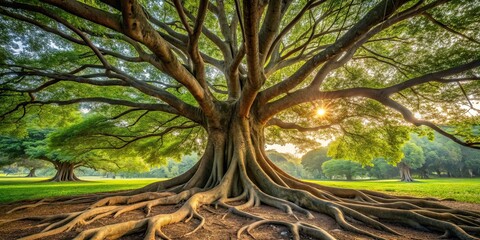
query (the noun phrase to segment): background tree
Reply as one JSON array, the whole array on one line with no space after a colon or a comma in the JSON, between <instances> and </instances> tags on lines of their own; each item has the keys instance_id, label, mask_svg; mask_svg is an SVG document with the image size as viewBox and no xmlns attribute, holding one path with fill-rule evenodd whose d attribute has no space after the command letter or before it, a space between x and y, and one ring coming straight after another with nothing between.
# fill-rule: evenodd
<instances>
[{"instance_id":1,"label":"background tree","mask_svg":"<svg viewBox=\"0 0 480 240\"><path fill-rule=\"evenodd\" d=\"M0 149L3 149L0 153L0 166L4 166L14 164L18 167L23 167L29 170L27 177L36 177L36 170L48 166L48 162L41 159L36 158L32 158L27 149L36 148L36 140L33 140L33 138L19 139L11 137L4 136L0 136ZM35 135L34 130L29 131L29 137Z\"/></svg>"},{"instance_id":2,"label":"background tree","mask_svg":"<svg viewBox=\"0 0 480 240\"><path fill-rule=\"evenodd\" d=\"M65 181L76 181L80 180L75 175L74 170L82 166L94 169L100 169L113 171L117 171L121 168L128 169L138 169L143 165L138 162L122 162L118 160L109 160L97 153L74 154L70 154L60 149L53 149L49 147L50 141L48 137L54 130L49 129L29 129L27 135L22 138L18 138L2 136L0 140L0 148L2 148L2 158L6 158L20 166L26 167L34 170L44 165L48 162L54 165L56 172L54 177L49 180L58 182ZM126 166L129 164L133 166Z\"/></svg>"},{"instance_id":3,"label":"background tree","mask_svg":"<svg viewBox=\"0 0 480 240\"><path fill-rule=\"evenodd\" d=\"M187 155L182 157L181 161L177 161L170 159L168 160L166 165L154 166L147 172L128 171L130 172L119 171L119 175L126 178L142 178L146 177L165 178L172 178L182 174L187 171L191 168L198 162L198 157L195 153L191 155Z\"/></svg>"},{"instance_id":4,"label":"background tree","mask_svg":"<svg viewBox=\"0 0 480 240\"><path fill-rule=\"evenodd\" d=\"M434 141L425 142L426 140L421 141L421 145L420 145L423 149L425 156L426 161L424 165L429 169L437 173L438 177L440 177L443 171L447 172L447 176L452 177L452 172L457 172L457 174L460 174L458 169L462 159L461 150L459 145L441 136L436 135ZM459 177L459 175L456 176Z\"/></svg>"},{"instance_id":5,"label":"background tree","mask_svg":"<svg viewBox=\"0 0 480 240\"><path fill-rule=\"evenodd\" d=\"M314 176L316 179L326 178L326 177L322 170L322 164L327 161L332 159L330 158L332 157L328 157L327 152L328 154L328 149L327 147L323 147L321 148L315 149L308 152L304 155L303 155L301 159L301 163L304 167L307 170L311 172Z\"/></svg>"},{"instance_id":6,"label":"background tree","mask_svg":"<svg viewBox=\"0 0 480 240\"><path fill-rule=\"evenodd\" d=\"M403 146L404 157L403 157L401 162L397 165L399 169L401 181L408 182L412 182L413 180L412 176L411 175L411 169L415 169L421 167L425 162L425 156L423 151L422 148L417 145L413 142L408 142Z\"/></svg>"},{"instance_id":7,"label":"background tree","mask_svg":"<svg viewBox=\"0 0 480 240\"><path fill-rule=\"evenodd\" d=\"M337 177L345 178L345 179L349 181L353 180L353 177L360 176L366 174L366 170L362 168L361 164L347 160L334 159L324 162L322 165L322 170L325 175L330 178Z\"/></svg>"},{"instance_id":8,"label":"background tree","mask_svg":"<svg viewBox=\"0 0 480 240\"><path fill-rule=\"evenodd\" d=\"M307 171L306 171L300 163L300 159L290 154L282 153L272 150L270 150L266 152L269 158L274 164L287 173L295 177L305 179L311 179L313 176Z\"/></svg>"},{"instance_id":9,"label":"background tree","mask_svg":"<svg viewBox=\"0 0 480 240\"><path fill-rule=\"evenodd\" d=\"M374 164L370 167L367 167L369 176L374 177L377 179L385 179L394 178L398 177L398 169L390 164L384 159L380 158L376 159L371 163Z\"/></svg>"},{"instance_id":10,"label":"background tree","mask_svg":"<svg viewBox=\"0 0 480 240\"><path fill-rule=\"evenodd\" d=\"M465 165L465 171L469 177L480 176L480 150L473 149L464 147L461 147L462 159L462 161Z\"/></svg>"},{"instance_id":11,"label":"background tree","mask_svg":"<svg viewBox=\"0 0 480 240\"><path fill-rule=\"evenodd\" d=\"M395 0L359 1L314 0L296 1L161 1L62 1L58 0L24 1L1 0L0 5L1 71L0 106L3 131L14 131L18 126L39 116L43 123L57 124L63 115L82 110L96 116L64 141L69 145L84 139L84 144L76 146L92 152L95 148L115 157L136 155L150 163L165 161L167 153L179 159L182 154L194 151L204 153L196 165L184 174L130 193L101 200L78 216L64 214L53 218L61 223L29 238L46 237L87 221L138 209L149 209L157 204L184 204L174 212L102 227L80 233L80 239L96 236L110 238L144 230L147 240L166 235L159 229L168 222L172 224L192 217L203 220L196 210L201 206L215 203L245 217L244 209L257 204L267 204L289 212L295 210L311 216L308 211L317 211L333 217L342 228L375 238L375 234L353 226L343 219L355 219L390 233L396 232L380 222L393 222L437 230L439 225L455 238L474 238L468 233L471 223L448 221L440 214L449 210L418 211L407 209L383 210L398 207L393 197L378 193L320 186L295 179L274 165L264 151L264 145L272 141L310 144L320 138L336 138L329 151L334 158L355 160L367 164L375 158L382 157L392 163L402 159L401 146L408 138L413 125L424 125L465 146L479 147L480 141L466 126L478 121L477 115L469 115L465 108L476 111L470 99L478 99L480 6L469 1L417 1ZM294 238L299 238L298 230L318 238L332 238L329 233L301 222L294 224L277 221L291 228ZM406 197L398 202L433 208L437 205ZM246 203L239 208L229 205L232 199ZM175 195L153 194L149 192L168 191ZM252 227L267 223L260 219ZM414 113L423 115L420 120Z\"/></svg>"},{"instance_id":12,"label":"background tree","mask_svg":"<svg viewBox=\"0 0 480 240\"><path fill-rule=\"evenodd\" d=\"M20 172L20 168L15 164L9 164L11 165L3 166L1 169L2 173L3 171L6 176L8 176L10 174L15 174L19 172Z\"/></svg>"}]
</instances>

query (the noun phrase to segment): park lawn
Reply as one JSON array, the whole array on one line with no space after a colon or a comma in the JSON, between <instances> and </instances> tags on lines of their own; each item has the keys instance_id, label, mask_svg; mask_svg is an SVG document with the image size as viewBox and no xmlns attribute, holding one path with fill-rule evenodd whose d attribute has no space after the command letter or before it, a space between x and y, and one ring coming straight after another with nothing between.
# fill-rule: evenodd
<instances>
[{"instance_id":1,"label":"park lawn","mask_svg":"<svg viewBox=\"0 0 480 240\"><path fill-rule=\"evenodd\" d=\"M324 185L343 188L362 189L378 191L395 195L405 195L419 197L432 197L441 199L450 198L463 202L480 203L480 178L440 178L436 179L426 179L416 180L410 183L401 182L398 180L369 180L347 181L328 181L306 180Z\"/></svg>"},{"instance_id":2,"label":"park lawn","mask_svg":"<svg viewBox=\"0 0 480 240\"><path fill-rule=\"evenodd\" d=\"M116 191L140 188L150 183L164 179L153 178L149 179L124 179L82 178L87 181L79 182L67 182L63 183L43 182L48 178L38 178L8 177L0 176L0 203L6 203L23 200L28 200L39 199L48 197L82 195L83 194L99 192ZM420 197L451 198L464 202L480 203L480 178L474 179L459 179L444 178L440 179L436 179L418 180L412 183L404 183L397 180L370 180L348 181L325 181L307 180L329 186L358 189L365 189L384 192L395 195L406 195Z\"/></svg>"},{"instance_id":3,"label":"park lawn","mask_svg":"<svg viewBox=\"0 0 480 240\"><path fill-rule=\"evenodd\" d=\"M115 180L100 178L80 178L87 180L80 182L44 182L49 178L36 178L14 177L4 177L0 176L0 203L6 203L23 200L32 200L50 197L79 195L91 193L126 190L139 188L151 183L164 179L153 178L147 179L115 179Z\"/></svg>"}]
</instances>

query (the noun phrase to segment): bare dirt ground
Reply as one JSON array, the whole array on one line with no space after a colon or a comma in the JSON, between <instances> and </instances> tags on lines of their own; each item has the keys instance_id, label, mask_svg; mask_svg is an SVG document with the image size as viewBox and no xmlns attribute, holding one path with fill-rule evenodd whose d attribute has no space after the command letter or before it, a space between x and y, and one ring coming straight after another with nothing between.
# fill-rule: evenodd
<instances>
[{"instance_id":1,"label":"bare dirt ground","mask_svg":"<svg viewBox=\"0 0 480 240\"><path fill-rule=\"evenodd\" d=\"M237 239L236 232L243 226L252 222L253 220L237 216L230 213L225 216L227 210L220 208L216 209L210 206L204 206L198 212L206 218L206 225L194 234L187 236L182 236L194 229L198 223L197 219L186 223L181 223L167 226L161 229L172 239L213 239L217 240L230 239ZM14 207L34 202L19 202L7 205L0 205L0 220L19 218L29 216L40 216L79 211L86 209L90 204L54 204L35 207L8 214L5 213ZM362 240L371 238L341 230L332 218L322 214L314 213L315 219L307 219L298 212L296 216L301 220L321 227L340 240ZM77 227L71 231L46 238L50 240L71 239L83 230L120 222L144 218L145 214L141 211L132 211L117 218L109 217L98 220L89 225ZM40 232L42 228L34 221L17 221L0 226L0 240L10 240ZM405 236L393 236L354 222L356 226L370 231L382 236L387 239L440 239L441 233L436 233L417 231L392 223L387 225ZM272 225L265 225L252 231L253 237L245 233L239 239L291 239L291 234L285 227ZM293 216L289 216L276 209L264 205L247 210L250 212L268 219L280 219L294 222L298 221ZM480 204L465 203L459 202L443 201L442 204L455 208L480 211ZM154 207L151 214L157 214L173 212L182 205ZM123 237L120 239L143 239L143 232ZM303 235L301 239L311 239Z\"/></svg>"}]
</instances>

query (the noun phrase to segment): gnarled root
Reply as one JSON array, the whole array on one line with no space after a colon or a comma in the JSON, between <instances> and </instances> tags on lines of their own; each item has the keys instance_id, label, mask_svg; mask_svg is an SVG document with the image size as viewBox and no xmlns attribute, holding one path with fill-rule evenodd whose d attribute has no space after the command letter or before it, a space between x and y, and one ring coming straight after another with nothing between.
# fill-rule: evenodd
<instances>
[{"instance_id":1,"label":"gnarled root","mask_svg":"<svg viewBox=\"0 0 480 240\"><path fill-rule=\"evenodd\" d=\"M243 227L238 231L237 236L240 239L241 234L245 231L252 236L251 230L255 228L265 224L282 225L288 228L290 231L294 240L300 240L300 233L303 233L309 236L317 239L326 240L334 240L335 238L326 231L316 226L315 226L300 222L292 223L284 221L268 220L260 220Z\"/></svg>"}]
</instances>

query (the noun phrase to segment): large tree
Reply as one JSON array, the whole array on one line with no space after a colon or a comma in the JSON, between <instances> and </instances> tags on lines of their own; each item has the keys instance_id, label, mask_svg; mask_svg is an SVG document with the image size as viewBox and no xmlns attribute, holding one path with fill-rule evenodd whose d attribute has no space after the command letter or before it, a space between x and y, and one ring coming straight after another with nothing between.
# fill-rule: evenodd
<instances>
[{"instance_id":1,"label":"large tree","mask_svg":"<svg viewBox=\"0 0 480 240\"><path fill-rule=\"evenodd\" d=\"M480 176L480 150L465 147L461 147L462 159L466 173L464 173L464 176L468 176L471 177L476 176Z\"/></svg>"},{"instance_id":2,"label":"large tree","mask_svg":"<svg viewBox=\"0 0 480 240\"><path fill-rule=\"evenodd\" d=\"M29 169L29 173L26 177L36 177L36 169L46 167L50 161L43 156L38 155L39 148L42 148L42 145L47 145L43 142L45 139L45 134L39 131L35 130L30 130L27 137L21 139L7 136L0 136L0 149L2 149L0 156L0 165L16 164L18 166L24 167Z\"/></svg>"},{"instance_id":3,"label":"large tree","mask_svg":"<svg viewBox=\"0 0 480 240\"><path fill-rule=\"evenodd\" d=\"M460 167L462 160L462 155L461 150L459 145L440 135L436 134L433 142L424 137L422 138L415 136L413 138L413 142L423 149L423 151L425 158L425 163L421 167L416 169L421 170L420 174L424 177L429 177L425 175L429 172L436 172L438 177L440 177L442 171L445 171L450 178L452 172L460 172Z\"/></svg>"},{"instance_id":4,"label":"large tree","mask_svg":"<svg viewBox=\"0 0 480 240\"><path fill-rule=\"evenodd\" d=\"M304 167L306 169L312 172L316 178L324 178L326 177L324 173L322 171L322 164L327 161L332 159L327 155L328 149L327 147L323 147L321 148L315 149L308 152L304 155L303 155L301 159L301 163Z\"/></svg>"},{"instance_id":5,"label":"large tree","mask_svg":"<svg viewBox=\"0 0 480 240\"><path fill-rule=\"evenodd\" d=\"M412 142L408 142L403 146L404 157L403 157L401 162L397 165L399 169L401 181L406 182L412 182L413 180L412 176L411 175L411 169L416 169L421 167L425 162L425 157L424 152L421 147L416 144Z\"/></svg>"},{"instance_id":6,"label":"large tree","mask_svg":"<svg viewBox=\"0 0 480 240\"><path fill-rule=\"evenodd\" d=\"M444 231L448 235L470 240L479 232L472 220L475 213L452 210L425 200L394 197L374 192L333 188L300 181L288 175L270 161L264 150L267 141L309 143L321 136L337 136L330 149L335 158L358 160L366 163L379 156L393 162L401 160L402 145L408 138L411 125L425 125L459 143L478 148L480 144L467 130L468 123L479 122L472 99L478 99L480 19L480 3L470 1L422 0L414 1L398 0L346 1L326 0L240 1L204 0L183 2L179 0L157 1L114 0L82 1L66 0L16 1L0 0L2 50L1 112L2 123L20 125L27 116L41 116L48 113L59 121L62 113L77 110L100 114L98 121L78 130L78 136L87 139L85 151L113 149L119 154L141 154L151 161L162 158L163 154L177 154L204 147L203 155L193 168L180 176L130 192L100 200L85 211L51 217L46 221L60 221L28 239L49 236L89 221L138 209L149 209L158 205L183 203L182 207L171 213L157 214L136 220L83 231L78 238L117 238L135 231L145 231L145 239L166 238L160 227L194 217L204 222L198 211L200 206L214 203L240 215L257 220L247 230L267 223L282 224L290 228L295 239L299 239L299 232L323 239L332 239L332 234L304 222L269 221L243 210L253 206L263 204L312 216L310 211L321 212L332 217L346 230L377 238L377 234L355 227L349 222L352 218L390 234L401 234L381 222L394 222L417 228ZM240 200L246 201L238 207L230 203Z\"/></svg>"},{"instance_id":7,"label":"large tree","mask_svg":"<svg viewBox=\"0 0 480 240\"><path fill-rule=\"evenodd\" d=\"M11 163L15 163L19 166L27 167L31 170L28 176L32 177L35 176L35 169L45 166L45 163L50 163L55 167L56 171L55 176L49 180L54 182L75 181L81 180L75 175L74 170L80 167L87 167L95 169L101 169L109 171L117 171L122 168L126 170L133 169L139 169L143 165L129 159L129 161L137 164L136 168L128 167L123 161L112 159L110 160L99 154L90 152L82 154L70 154L59 148L52 148L48 145L52 145L48 136L54 131L50 129L28 129L25 137L16 137L0 136L0 148L2 151L0 154L0 159L6 159ZM56 133L57 139L60 135L69 133L68 131Z\"/></svg>"},{"instance_id":8,"label":"large tree","mask_svg":"<svg viewBox=\"0 0 480 240\"><path fill-rule=\"evenodd\" d=\"M23 167L29 170L27 177L36 177L36 170L40 168L47 167L48 162L37 159L32 159L25 151L26 147L31 144L31 142L25 143L18 139L4 136L0 136L0 149L3 149L0 153L0 166L6 166L11 164L15 164L15 166Z\"/></svg>"}]
</instances>

